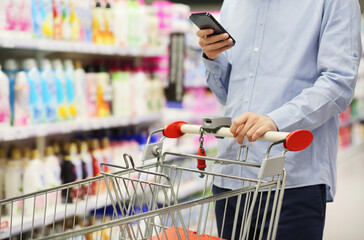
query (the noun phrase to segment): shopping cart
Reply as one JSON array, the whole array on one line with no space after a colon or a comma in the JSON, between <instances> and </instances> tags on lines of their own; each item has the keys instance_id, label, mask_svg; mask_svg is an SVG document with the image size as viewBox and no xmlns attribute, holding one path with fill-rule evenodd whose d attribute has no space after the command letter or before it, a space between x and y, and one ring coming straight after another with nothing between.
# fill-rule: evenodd
<instances>
[{"instance_id":1,"label":"shopping cart","mask_svg":"<svg viewBox=\"0 0 364 240\"><path fill-rule=\"evenodd\" d=\"M266 155L261 164L248 162L248 147L240 146L237 159L225 159L207 156L203 145L204 135L212 135L218 137L233 137L228 128L230 119L218 118L204 118L202 126L189 124L180 121L171 123L164 128L151 133L144 149L141 166L136 167L132 156L124 153L122 165L101 164L103 170L108 169L113 171L102 171L102 176L69 184L20 197L0 201L0 206L6 208L9 216L0 214L1 229L0 236L8 237L16 235L21 239L146 239L154 240L167 239L223 239L225 222L229 219L233 224L231 239L275 239L286 180L286 173L284 169L285 153L289 151L299 151L309 146L312 140L312 135L309 131L301 130L290 133L276 132L267 132L261 139L273 142L266 151ZM185 134L198 134L200 143L197 154L190 154L167 151L163 151L163 144L166 139L181 137ZM206 164L205 160L216 164L233 164L245 167L258 169L258 174L256 178L226 175L214 172L210 164ZM236 201L237 211L230 217L224 211L222 225L218 230L214 209L217 203L225 202L225 207L232 198ZM231 179L240 183L240 188L214 195L211 190L216 177ZM24 211L18 216L14 215L14 206L25 205L27 200L34 206L30 216L25 216ZM284 151L278 156L270 156L271 148L279 144L284 144ZM197 159L197 168L180 164L180 158L189 160ZM151 136L160 133L164 135L159 142L151 143ZM90 225L85 222L93 213L92 219L97 219L97 212L101 213L101 218ZM57 233L56 221L60 219L61 231ZM189 197L193 192L200 192L196 196ZM74 195L71 201L67 198L70 194ZM35 210L38 205L42 205L40 209ZM7 229L7 233L2 233L3 229ZM111 204L112 210L106 208Z\"/></svg>"}]
</instances>

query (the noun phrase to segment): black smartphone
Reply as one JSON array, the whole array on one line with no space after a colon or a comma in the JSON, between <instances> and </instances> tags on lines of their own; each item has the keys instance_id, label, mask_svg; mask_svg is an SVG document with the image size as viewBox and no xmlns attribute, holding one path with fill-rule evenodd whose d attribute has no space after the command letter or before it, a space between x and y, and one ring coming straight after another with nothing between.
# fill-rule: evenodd
<instances>
[{"instance_id":1,"label":"black smartphone","mask_svg":"<svg viewBox=\"0 0 364 240\"><path fill-rule=\"evenodd\" d=\"M190 19L199 29L213 29L214 31L214 33L210 35L216 35L224 33L227 33L232 40L234 42L233 43L229 45L235 45L235 41L233 38L221 25L211 14L207 12L202 12L204 13L197 13L191 14Z\"/></svg>"}]
</instances>

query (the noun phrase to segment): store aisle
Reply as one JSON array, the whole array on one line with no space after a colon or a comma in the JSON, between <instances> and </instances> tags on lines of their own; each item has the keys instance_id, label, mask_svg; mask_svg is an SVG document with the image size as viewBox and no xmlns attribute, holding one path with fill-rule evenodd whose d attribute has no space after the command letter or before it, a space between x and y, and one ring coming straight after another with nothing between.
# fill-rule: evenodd
<instances>
[{"instance_id":1,"label":"store aisle","mask_svg":"<svg viewBox=\"0 0 364 240\"><path fill-rule=\"evenodd\" d=\"M327 204L327 214L324 237L325 240L339 240L343 239L358 240L364 239L364 144L361 145L340 155L338 161L338 187L335 202Z\"/></svg>"}]
</instances>

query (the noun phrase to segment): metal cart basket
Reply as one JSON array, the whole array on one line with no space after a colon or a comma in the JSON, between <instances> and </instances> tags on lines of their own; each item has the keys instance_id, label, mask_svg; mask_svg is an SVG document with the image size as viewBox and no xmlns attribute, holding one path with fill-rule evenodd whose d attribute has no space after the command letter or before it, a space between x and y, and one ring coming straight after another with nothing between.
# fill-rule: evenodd
<instances>
[{"instance_id":1,"label":"metal cart basket","mask_svg":"<svg viewBox=\"0 0 364 240\"><path fill-rule=\"evenodd\" d=\"M284 169L285 153L290 150L298 151L307 147L312 142L312 134L304 129L290 133L275 132L267 132L261 139L272 141L261 164L249 162L247 146L241 146L238 155L239 159L244 152L243 160L218 158L205 156L203 145L203 138L206 134L221 137L233 137L228 128L214 119L205 118L202 126L192 125L182 122L175 122L151 133L144 149L141 166L135 166L132 156L124 153L122 165L102 164L102 176L77 182L19 197L0 201L0 219L1 225L0 236L5 239L15 235L19 239L149 239L153 240L170 239L224 239L224 224L232 223L231 239L275 239L276 235L286 179L286 173ZM186 133L200 134L200 144L197 155L163 151L163 143L166 139L180 137ZM216 173L211 170L211 164L206 165L205 161L212 162L216 165L223 164L233 164L258 169L258 176L253 179L240 176L232 176ZM240 183L240 188L218 194L212 194L213 183L216 177L231 179ZM216 224L215 208L217 204L225 204L225 210L222 215L222 224ZM178 158L197 159L198 163L197 168L179 165ZM284 150L279 156L270 156L270 149L278 144L284 144ZM236 201L237 210L231 216L225 212L229 201ZM164 135L158 143L150 143L151 135L160 133ZM91 214L93 219L97 219L97 211L102 217L92 225L85 223ZM16 206L23 208L32 207L29 215L24 210L17 214ZM195 189L199 189L199 194L192 198L188 198ZM57 232L56 220L61 221L61 231ZM111 212L106 206L111 205ZM73 200L68 199L71 193Z\"/></svg>"}]
</instances>

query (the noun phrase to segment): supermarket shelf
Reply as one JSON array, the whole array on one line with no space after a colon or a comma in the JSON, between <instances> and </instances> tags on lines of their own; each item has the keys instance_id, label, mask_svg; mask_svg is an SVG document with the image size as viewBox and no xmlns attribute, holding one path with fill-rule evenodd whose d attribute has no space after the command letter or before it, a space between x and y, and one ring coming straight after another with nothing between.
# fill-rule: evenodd
<instances>
[{"instance_id":1,"label":"supermarket shelf","mask_svg":"<svg viewBox=\"0 0 364 240\"><path fill-rule=\"evenodd\" d=\"M161 47L152 47L143 49L127 47L122 47L111 45L106 45L96 44L84 42L75 42L58 40L36 39L24 39L12 38L0 37L0 48L20 49L37 50L41 51L58 52L81 53L86 54L107 55L130 56L143 56L148 57L165 55L167 54L167 50Z\"/></svg>"},{"instance_id":2,"label":"supermarket shelf","mask_svg":"<svg viewBox=\"0 0 364 240\"><path fill-rule=\"evenodd\" d=\"M35 215L34 219L30 216L24 216L22 225L22 216L16 216L11 219L7 216L1 218L0 239L4 239L9 238L10 232L13 236L22 233L20 232L25 232L51 224L55 221L59 221L72 216L79 215L83 216L86 213L92 210L99 209L112 203L106 193L104 194L100 194L98 197L94 196L89 197L87 200L83 200L76 203L68 204L56 204L56 212L54 215L54 206L47 208L47 213L45 217L43 212L43 214ZM10 229L10 225L12 228Z\"/></svg>"},{"instance_id":3,"label":"supermarket shelf","mask_svg":"<svg viewBox=\"0 0 364 240\"><path fill-rule=\"evenodd\" d=\"M57 123L47 124L34 125L30 126L11 127L0 129L0 141L11 141L35 137L50 136L48 135L63 134L70 133L80 131L85 131L103 129L115 127L120 127L132 125L135 125L153 122L160 120L161 113L157 112L146 115L135 117L115 117L99 118L89 119L82 121L73 121Z\"/></svg>"}]
</instances>

